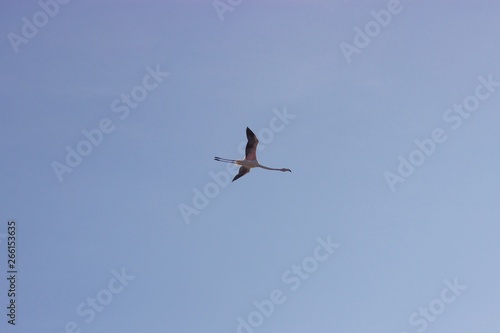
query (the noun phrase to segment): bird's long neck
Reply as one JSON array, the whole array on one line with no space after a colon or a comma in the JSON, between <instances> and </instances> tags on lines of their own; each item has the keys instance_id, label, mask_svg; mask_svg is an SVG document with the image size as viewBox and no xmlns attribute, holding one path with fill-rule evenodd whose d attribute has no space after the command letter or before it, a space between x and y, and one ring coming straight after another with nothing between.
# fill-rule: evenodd
<instances>
[{"instance_id":1,"label":"bird's long neck","mask_svg":"<svg viewBox=\"0 0 500 333\"><path fill-rule=\"evenodd\" d=\"M268 170L282 171L281 169L277 168L272 168L264 166L259 164L258 167Z\"/></svg>"}]
</instances>

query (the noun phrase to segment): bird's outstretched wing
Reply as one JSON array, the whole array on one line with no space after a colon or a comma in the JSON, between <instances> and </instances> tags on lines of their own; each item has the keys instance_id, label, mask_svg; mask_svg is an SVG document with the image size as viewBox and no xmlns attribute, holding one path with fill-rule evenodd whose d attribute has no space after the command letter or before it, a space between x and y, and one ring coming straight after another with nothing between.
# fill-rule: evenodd
<instances>
[{"instance_id":1,"label":"bird's outstretched wing","mask_svg":"<svg viewBox=\"0 0 500 333\"><path fill-rule=\"evenodd\" d=\"M239 173L233 178L232 182L233 182L246 174L250 172L250 169L246 167L242 166L241 166L239 170Z\"/></svg>"},{"instance_id":2,"label":"bird's outstretched wing","mask_svg":"<svg viewBox=\"0 0 500 333\"><path fill-rule=\"evenodd\" d=\"M247 127L246 129L246 133L248 141L246 146L245 153L245 158L248 160L256 160L256 154L257 146L259 142L255 134Z\"/></svg>"}]
</instances>

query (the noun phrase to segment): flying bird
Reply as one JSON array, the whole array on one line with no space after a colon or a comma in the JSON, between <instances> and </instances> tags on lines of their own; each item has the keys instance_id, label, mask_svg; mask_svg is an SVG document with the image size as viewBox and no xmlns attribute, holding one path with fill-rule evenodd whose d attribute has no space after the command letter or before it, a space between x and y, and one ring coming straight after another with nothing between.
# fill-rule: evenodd
<instances>
[{"instance_id":1,"label":"flying bird","mask_svg":"<svg viewBox=\"0 0 500 333\"><path fill-rule=\"evenodd\" d=\"M246 132L247 140L248 140L245 151L245 160L234 160L217 157L213 157L217 161L236 164L241 166L237 175L233 178L233 182L238 179L250 172L251 168L259 167L268 170L272 170L286 172L286 171L291 172L291 170L286 168L271 168L261 165L257 160L256 154L257 146L259 142L255 134L247 127Z\"/></svg>"}]
</instances>

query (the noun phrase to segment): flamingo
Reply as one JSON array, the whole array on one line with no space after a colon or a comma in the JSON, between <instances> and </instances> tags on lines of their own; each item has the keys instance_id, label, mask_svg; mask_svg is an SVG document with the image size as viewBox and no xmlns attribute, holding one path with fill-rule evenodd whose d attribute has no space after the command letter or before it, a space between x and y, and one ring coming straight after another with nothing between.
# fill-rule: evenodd
<instances>
[{"instance_id":1,"label":"flamingo","mask_svg":"<svg viewBox=\"0 0 500 333\"><path fill-rule=\"evenodd\" d=\"M255 134L247 127L246 132L247 140L248 140L245 151L245 160L234 160L217 157L213 157L217 161L236 164L237 165L241 165L239 172L233 179L232 182L240 178L250 172L251 168L259 167L268 170L280 171L285 172L291 172L291 170L286 168L270 168L262 165L257 161L256 154L257 146L259 142Z\"/></svg>"}]
</instances>

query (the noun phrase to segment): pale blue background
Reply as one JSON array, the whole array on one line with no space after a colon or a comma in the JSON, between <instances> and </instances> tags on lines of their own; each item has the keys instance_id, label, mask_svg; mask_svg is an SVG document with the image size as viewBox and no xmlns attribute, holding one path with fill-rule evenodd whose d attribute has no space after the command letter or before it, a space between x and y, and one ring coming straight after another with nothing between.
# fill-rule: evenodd
<instances>
[{"instance_id":1,"label":"pale blue background","mask_svg":"<svg viewBox=\"0 0 500 333\"><path fill-rule=\"evenodd\" d=\"M244 1L220 20L211 1L71 1L15 54L7 37L8 32L20 33L23 16L31 18L41 7L34 1L0 3L1 59L0 71L1 233L5 233L8 218L18 220L18 323L14 329L0 310L1 332L63 332L65 323L75 321L83 332L236 332L237 316L245 317L254 310L253 301L266 299L274 288L284 290L287 300L254 332L418 332L408 321L410 314L439 297L445 281L456 278L468 288L427 328L427 332L498 332L500 328L500 279L499 132L500 90L495 93L456 131L441 119L445 110L474 92L479 74L500 81L499 59L500 5L494 1L401 1L402 11L348 64L338 44L353 42L354 30L372 20L370 11L385 9L388 1L268 1ZM236 146L245 139L246 125L258 132L269 125L275 110L285 109L296 117L259 154L261 164L293 169L292 173L256 170L226 187L186 226L179 211L179 204L192 205L193 191L212 181L208 173L226 169L212 157L241 158ZM435 127L442 127L449 137L393 194L384 179L384 171L396 172L399 155L407 156L415 147L414 140L427 138ZM84 138L80 131L95 128L102 118L112 119L117 128L61 183L50 166L53 161L64 162L66 145L73 147ZM313 253L317 238L329 236L342 246L292 293L280 275ZM148 66L157 66L171 75L122 121L111 109L112 101L141 83ZM88 325L75 311L78 305L108 286L113 270L123 268L136 278ZM6 306L6 247L2 240L0 264L0 308Z\"/></svg>"}]
</instances>

